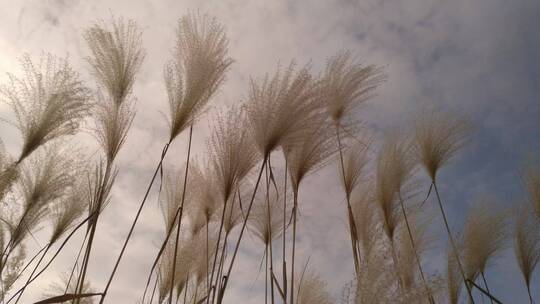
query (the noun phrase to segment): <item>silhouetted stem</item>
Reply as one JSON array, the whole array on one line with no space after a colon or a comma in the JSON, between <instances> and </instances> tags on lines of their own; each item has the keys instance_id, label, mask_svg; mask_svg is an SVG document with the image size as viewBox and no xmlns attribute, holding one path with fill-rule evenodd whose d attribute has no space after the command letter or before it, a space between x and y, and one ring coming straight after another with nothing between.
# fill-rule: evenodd
<instances>
[{"instance_id":1,"label":"silhouetted stem","mask_svg":"<svg viewBox=\"0 0 540 304\"><path fill-rule=\"evenodd\" d=\"M272 239L272 219L271 214L269 194L270 182L268 175L268 170L270 165L269 161L266 167L266 194L268 225L268 230L270 238L269 240L269 244L267 244L268 249L266 250L269 250L269 256L270 260L269 265L266 266L268 271L268 266L270 266L270 272L273 273L273 262ZM271 290L270 288L271 296L271 303L274 304L275 301L274 296L274 283L272 279L270 281ZM268 263L268 256L267 258L267 265Z\"/></svg>"},{"instance_id":2,"label":"silhouetted stem","mask_svg":"<svg viewBox=\"0 0 540 304\"><path fill-rule=\"evenodd\" d=\"M295 264L295 259L296 237L297 215L297 206L298 190L294 188L293 197L293 236L292 243L291 274L291 278L290 299L290 303L294 303L294 286Z\"/></svg>"},{"instance_id":3,"label":"silhouetted stem","mask_svg":"<svg viewBox=\"0 0 540 304\"><path fill-rule=\"evenodd\" d=\"M75 262L70 273L70 275L66 284L66 288L64 292L65 295L68 292L70 283L72 279L76 269L80 255L81 254L84 247L85 243L87 239L88 234L85 234L85 236L82 243L77 255Z\"/></svg>"},{"instance_id":4,"label":"silhouetted stem","mask_svg":"<svg viewBox=\"0 0 540 304\"><path fill-rule=\"evenodd\" d=\"M343 183L345 190L348 214L348 219L350 232L351 246L352 250L356 276L358 278L360 273L358 253L356 249L356 240L357 232L351 205L350 202L350 196L346 188L345 171L342 148L340 133L340 128L338 124L336 127L336 134L338 142L338 147L340 159L340 165L343 179Z\"/></svg>"},{"instance_id":5,"label":"silhouetted stem","mask_svg":"<svg viewBox=\"0 0 540 304\"><path fill-rule=\"evenodd\" d=\"M148 303L152 303L153 301L153 299L155 295L156 289L157 291L157 286L159 281L159 277L157 275L156 278L152 292L150 302Z\"/></svg>"},{"instance_id":6,"label":"silhouetted stem","mask_svg":"<svg viewBox=\"0 0 540 304\"><path fill-rule=\"evenodd\" d=\"M49 245L45 245L47 246L42 247L31 259L24 267L19 273L14 280L17 281L24 272L31 264L43 251L43 250L48 249L46 248L50 246Z\"/></svg>"},{"instance_id":7,"label":"silhouetted stem","mask_svg":"<svg viewBox=\"0 0 540 304\"><path fill-rule=\"evenodd\" d=\"M81 271L78 278L75 290L75 293L81 294L83 288L88 265L89 261L94 238L99 216L101 212L102 205L104 200L104 191L109 181L112 163L107 161L106 169L103 180L100 186L97 201L97 206L95 207L97 211L94 216L90 221L90 233L89 235L85 253L81 267ZM80 303L80 299L76 299L71 303Z\"/></svg>"},{"instance_id":8,"label":"silhouetted stem","mask_svg":"<svg viewBox=\"0 0 540 304\"><path fill-rule=\"evenodd\" d=\"M241 241L245 230L250 213L252 208L255 197L262 175L264 169L266 165L266 162L268 155L266 155L263 160L253 192L248 208L246 212L245 216L240 233L240 234L236 243L232 258L228 268L227 273L224 277L223 285L219 290L217 304L221 304L223 299L224 295L232 270L236 256L238 252Z\"/></svg>"},{"instance_id":9,"label":"silhouetted stem","mask_svg":"<svg viewBox=\"0 0 540 304\"><path fill-rule=\"evenodd\" d=\"M466 282L470 283L471 285L475 287L481 292L485 295L490 298L490 300L494 301L495 303L502 304L502 302L500 301L492 295L490 293L479 286L474 282L471 280L467 279Z\"/></svg>"},{"instance_id":10,"label":"silhouetted stem","mask_svg":"<svg viewBox=\"0 0 540 304\"><path fill-rule=\"evenodd\" d=\"M268 246L266 243L265 248L264 254L265 256L265 304L269 303L268 302Z\"/></svg>"},{"instance_id":11,"label":"silhouetted stem","mask_svg":"<svg viewBox=\"0 0 540 304\"><path fill-rule=\"evenodd\" d=\"M99 303L103 304L109 288L113 279L120 262L122 258L128 243L130 239L139 217L141 213L150 191L156 177L162 165L165 156L168 150L169 144L168 142L164 147L160 160L152 177L152 178L141 203L131 226L125 241L116 262L102 295Z\"/></svg>"},{"instance_id":12,"label":"silhouetted stem","mask_svg":"<svg viewBox=\"0 0 540 304\"><path fill-rule=\"evenodd\" d=\"M483 271L480 272L480 273L485 287L487 291L487 292L491 294L491 291L489 289L486 278L485 279L485 275ZM494 304L492 298L490 298L491 303Z\"/></svg>"},{"instance_id":13,"label":"silhouetted stem","mask_svg":"<svg viewBox=\"0 0 540 304\"><path fill-rule=\"evenodd\" d=\"M438 203L444 222L449 238L452 248L455 257L459 267L461 275L468 293L469 299L473 304L474 304L474 300L472 296L471 290L469 285L467 282L462 265L460 259L459 255L458 250L449 227L447 219L438 190L437 186L435 181L433 181L433 185L436 195Z\"/></svg>"},{"instance_id":14,"label":"silhouetted stem","mask_svg":"<svg viewBox=\"0 0 540 304\"><path fill-rule=\"evenodd\" d=\"M8 300L6 304L11 302L20 292L30 284L44 272L52 263L67 243L71 237L75 234L75 232L79 229L92 217L95 212L95 211L91 214L75 227L71 232L66 238L57 250L56 252L46 265L32 278L22 287Z\"/></svg>"},{"instance_id":15,"label":"silhouetted stem","mask_svg":"<svg viewBox=\"0 0 540 304\"><path fill-rule=\"evenodd\" d=\"M216 245L216 250L214 254L214 259L212 265L212 269L210 277L210 282L212 282L213 283L215 268L219 251L220 250L218 250L221 239L225 217L226 207L227 207L228 199L224 197L224 202L223 204L219 230ZM213 291L212 301L212 303L214 298L215 292L215 288ZM210 296L208 296L207 299L207 303L210 303ZM233 204L234 202L234 196L233 198Z\"/></svg>"},{"instance_id":16,"label":"silhouetted stem","mask_svg":"<svg viewBox=\"0 0 540 304\"><path fill-rule=\"evenodd\" d=\"M147 281L143 295L143 302L150 283L152 275L165 249L169 239L173 232L175 227L174 225L171 225L167 232L167 233L166 237L162 243L161 247L153 263L150 271L148 277ZM182 217L183 206L180 206L177 210L174 217L172 222L174 223L178 217L178 216ZM179 226L181 223L181 218L179 221Z\"/></svg>"},{"instance_id":17,"label":"silhouetted stem","mask_svg":"<svg viewBox=\"0 0 540 304\"><path fill-rule=\"evenodd\" d=\"M408 234L415 257L423 283L425 287L428 297L428 299L430 303L434 303L434 299L433 298L425 277L420 260L416 247L413 236L408 219L404 204L401 195L401 193L398 193L399 197L399 200L403 216L405 221Z\"/></svg>"},{"instance_id":18,"label":"silhouetted stem","mask_svg":"<svg viewBox=\"0 0 540 304\"><path fill-rule=\"evenodd\" d=\"M44 250L42 255L40 259L38 261L30 275L25 285L29 284L30 280L37 270L39 266L43 260L45 258L46 254L50 248L51 244L47 245L45 250ZM16 300L15 303L16 304L18 303L24 292L26 287L23 287Z\"/></svg>"},{"instance_id":19,"label":"silhouetted stem","mask_svg":"<svg viewBox=\"0 0 540 304\"><path fill-rule=\"evenodd\" d=\"M174 248L174 253L172 271L171 285L171 289L169 295L169 304L173 303L172 302L172 298L174 282L175 278L176 268L176 262L178 251L178 244L180 233L181 224L179 220L176 236ZM187 158L185 172L183 188L181 204L181 209L183 209L184 201L185 201L185 197L187 182L189 167L191 148L193 128L193 125L190 125L189 133L188 148ZM174 227L174 221L173 224Z\"/></svg>"},{"instance_id":20,"label":"silhouetted stem","mask_svg":"<svg viewBox=\"0 0 540 304\"><path fill-rule=\"evenodd\" d=\"M529 283L528 285L527 283L527 292L529 297L530 303L531 304L533 304L534 303L531 292L530 287Z\"/></svg>"},{"instance_id":21,"label":"silhouetted stem","mask_svg":"<svg viewBox=\"0 0 540 304\"><path fill-rule=\"evenodd\" d=\"M287 193L287 185L288 173L287 175L288 167L288 162L286 157L285 159L285 166L284 189L283 194L284 192L283 205L283 223L282 242L283 240L282 249L282 266L283 284L282 282L283 288L283 298L284 304L286 304L287 294L287 283L286 252L286 220L287 216L286 215Z\"/></svg>"},{"instance_id":22,"label":"silhouetted stem","mask_svg":"<svg viewBox=\"0 0 540 304\"><path fill-rule=\"evenodd\" d=\"M224 246L221 251L221 255L218 268L218 272L215 283L213 282L217 256L219 252L219 245L224 224L226 208L228 199L225 199L221 218L220 227L218 235L218 239L216 243L216 247L217 249L215 253L212 270L211 274L211 278L210 282L212 283L214 287L212 291L212 296L211 303L213 303L215 299L216 290L218 285L219 278L221 274L222 268L223 258L228 234L226 231L225 237L225 241ZM233 199L231 208L229 218L232 217L232 211L233 211L236 194L236 191L234 196L233 194ZM206 302L210 301L210 297L208 297ZM239 189L238 191L238 196L240 196Z\"/></svg>"}]
</instances>

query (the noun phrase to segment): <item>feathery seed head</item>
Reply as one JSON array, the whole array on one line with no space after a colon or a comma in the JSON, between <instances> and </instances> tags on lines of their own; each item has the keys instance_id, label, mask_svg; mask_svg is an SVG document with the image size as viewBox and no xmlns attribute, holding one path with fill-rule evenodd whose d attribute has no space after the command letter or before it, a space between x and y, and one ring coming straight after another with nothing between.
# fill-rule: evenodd
<instances>
[{"instance_id":1,"label":"feathery seed head","mask_svg":"<svg viewBox=\"0 0 540 304\"><path fill-rule=\"evenodd\" d=\"M252 81L250 86L247 105L248 128L261 154L266 157L282 144L286 142L290 145L304 136L304 132L313 126L313 117L321 114L321 98L316 98L315 85L307 66L295 72L295 64L291 63L284 73L279 68L272 78L267 77L262 81Z\"/></svg>"},{"instance_id":2,"label":"feathery seed head","mask_svg":"<svg viewBox=\"0 0 540 304\"><path fill-rule=\"evenodd\" d=\"M388 137L379 153L376 170L377 170L376 183L375 188L377 201L382 209L385 230L390 239L392 239L394 231L401 219L399 209L399 200L402 199L401 194L403 186L408 182L413 172L414 164L409 154L410 144L407 140L395 133Z\"/></svg>"},{"instance_id":3,"label":"feathery seed head","mask_svg":"<svg viewBox=\"0 0 540 304\"><path fill-rule=\"evenodd\" d=\"M315 272L309 272L304 275L302 279L297 282L297 291L298 295L296 303L301 304L331 304L332 302L329 292L326 289L326 282L321 279Z\"/></svg>"},{"instance_id":4,"label":"feathery seed head","mask_svg":"<svg viewBox=\"0 0 540 304\"><path fill-rule=\"evenodd\" d=\"M446 271L447 297L450 304L457 304L459 299L460 293L463 285L463 280L460 273L459 265L457 261L454 253L449 249L447 252L447 273Z\"/></svg>"},{"instance_id":5,"label":"feathery seed head","mask_svg":"<svg viewBox=\"0 0 540 304\"><path fill-rule=\"evenodd\" d=\"M5 195L10 189L17 177L18 173L16 164L13 161L10 156L5 150L3 143L0 138L0 202L2 201Z\"/></svg>"},{"instance_id":6,"label":"feathery seed head","mask_svg":"<svg viewBox=\"0 0 540 304\"><path fill-rule=\"evenodd\" d=\"M408 291L413 290L419 282L417 280L418 265L415 256L415 249L420 259L428 247L431 239L427 233L428 223L425 219L421 219L417 208L414 212L408 211L408 220L413 238L414 242L414 248L411 240L406 225L404 221L401 222L394 237L397 251L397 265L403 288Z\"/></svg>"},{"instance_id":7,"label":"feathery seed head","mask_svg":"<svg viewBox=\"0 0 540 304\"><path fill-rule=\"evenodd\" d=\"M366 141L368 142L361 144L357 144L351 147L344 151L343 158L343 171L339 169L339 173L341 176L342 185L347 195L350 196L355 188L356 188L361 181L361 177L364 172L363 171L369 160L367 154L370 141Z\"/></svg>"},{"instance_id":8,"label":"feathery seed head","mask_svg":"<svg viewBox=\"0 0 540 304\"><path fill-rule=\"evenodd\" d=\"M437 171L450 160L465 144L469 134L471 133L471 126L469 121L464 117L456 115L452 113L447 113L431 110L432 111L425 110L417 119L415 123L415 136L416 142L415 149L416 156L422 164L430 177L435 182Z\"/></svg>"},{"instance_id":9,"label":"feathery seed head","mask_svg":"<svg viewBox=\"0 0 540 304\"><path fill-rule=\"evenodd\" d=\"M233 196L226 205L225 216L223 224L223 228L226 234L226 235L230 233L234 227L241 223L243 218L242 219L242 214L239 203L236 202L240 199L235 196ZM244 201L246 200L241 199Z\"/></svg>"},{"instance_id":10,"label":"feathery seed head","mask_svg":"<svg viewBox=\"0 0 540 304\"><path fill-rule=\"evenodd\" d=\"M227 56L228 42L223 25L214 18L207 15L188 14L180 19L177 34L177 42L173 61L168 64L164 71L164 75L170 110L170 137L171 141L180 133L197 119L208 103L211 98L225 80L225 74L233 61Z\"/></svg>"},{"instance_id":11,"label":"feathery seed head","mask_svg":"<svg viewBox=\"0 0 540 304\"><path fill-rule=\"evenodd\" d=\"M209 157L210 169L216 180L216 185L219 190L223 202L229 199L231 195L238 189L240 183L258 161L260 156L248 134L245 113L242 109L234 107L227 112L220 113L216 118L213 133L207 143L207 148Z\"/></svg>"},{"instance_id":12,"label":"feathery seed head","mask_svg":"<svg viewBox=\"0 0 540 304\"><path fill-rule=\"evenodd\" d=\"M9 73L10 84L0 87L0 93L7 101L13 110L16 118L15 125L23 135L23 145L21 153L17 161L19 163L39 147L52 140L62 136L75 134L82 120L89 112L90 105L89 101L89 91L81 82L78 74L70 66L67 60L59 59L48 54L43 56L37 67L32 61L28 55L23 56L21 62L24 72L24 78L17 78Z\"/></svg>"},{"instance_id":13,"label":"feathery seed head","mask_svg":"<svg viewBox=\"0 0 540 304\"><path fill-rule=\"evenodd\" d=\"M358 63L354 62L350 52L345 51L338 54L328 60L326 68L321 80L322 85L322 89L326 96L325 98L327 110L329 115L336 124L343 125L343 120L349 117L353 117L357 108L369 99L373 97L374 91L386 78L381 68L373 65L364 66Z\"/></svg>"},{"instance_id":14,"label":"feathery seed head","mask_svg":"<svg viewBox=\"0 0 540 304\"><path fill-rule=\"evenodd\" d=\"M99 83L106 91L113 102L119 107L131 92L135 78L145 56L144 52L141 47L141 32L133 19L126 22L121 18L117 19L112 18L109 25L100 20L85 31L84 36L92 54L87 59L92 68L92 73Z\"/></svg>"},{"instance_id":15,"label":"feathery seed head","mask_svg":"<svg viewBox=\"0 0 540 304\"><path fill-rule=\"evenodd\" d=\"M375 202L374 189L373 185L370 181L369 183L363 184L356 188L351 195L351 206L355 222L357 234L356 238L360 245L362 258L367 260L367 257L375 246L377 241L380 237L379 233L380 213L378 213L376 208L372 208Z\"/></svg>"},{"instance_id":16,"label":"feathery seed head","mask_svg":"<svg viewBox=\"0 0 540 304\"><path fill-rule=\"evenodd\" d=\"M308 174L314 172L318 169L322 168L331 158L337 151L337 142L330 121L320 115L313 118L310 128L303 129L293 141L288 141L293 138L285 138L282 145L285 156L287 160L288 167L293 187L297 192L302 179Z\"/></svg>"},{"instance_id":17,"label":"feathery seed head","mask_svg":"<svg viewBox=\"0 0 540 304\"><path fill-rule=\"evenodd\" d=\"M48 244L53 244L74 225L76 220L81 217L87 208L88 200L85 196L86 193L82 187L85 184L79 183L81 185L76 185L70 189L66 197L52 205L50 214L53 230Z\"/></svg>"},{"instance_id":18,"label":"feathery seed head","mask_svg":"<svg viewBox=\"0 0 540 304\"><path fill-rule=\"evenodd\" d=\"M190 183L194 185L190 187L193 192L193 204L198 211L203 215L205 222L209 222L223 202L217 192L216 182L216 178L208 167L205 168L204 172L195 164L190 170Z\"/></svg>"},{"instance_id":19,"label":"feathery seed head","mask_svg":"<svg viewBox=\"0 0 540 304\"><path fill-rule=\"evenodd\" d=\"M37 226L40 222L49 212L49 205L57 200L65 198L74 185L74 177L78 171L79 165L74 161L75 159L68 157L57 146L52 146L33 157L22 167L21 174L19 181L19 188L22 201L22 214L13 227L13 243L18 244L27 235L28 231Z\"/></svg>"},{"instance_id":20,"label":"feathery seed head","mask_svg":"<svg viewBox=\"0 0 540 304\"><path fill-rule=\"evenodd\" d=\"M507 212L494 209L494 205L490 207L486 198L482 198L482 200L478 201L472 208L467 217L463 235L463 241L464 247L463 256L465 276L473 281L479 273L484 272L489 265L501 252L507 245L506 243L508 236L506 229L506 224Z\"/></svg>"},{"instance_id":21,"label":"feathery seed head","mask_svg":"<svg viewBox=\"0 0 540 304\"><path fill-rule=\"evenodd\" d=\"M103 211L110 201L110 193L119 170L112 166L109 170L113 173L107 174L107 165L105 161L99 160L92 171L88 170L86 176L87 185L85 188L85 193L84 197L86 197L88 201L88 213L94 215L87 224L90 228L96 219L95 214Z\"/></svg>"},{"instance_id":22,"label":"feathery seed head","mask_svg":"<svg viewBox=\"0 0 540 304\"><path fill-rule=\"evenodd\" d=\"M267 202L266 194L262 194L258 196L256 201L253 206L253 210L250 215L249 221L249 225L254 235L262 241L267 246L272 240L280 236L283 231L283 218L279 216L283 214L283 210L280 204L278 195L273 192L269 192L269 202Z\"/></svg>"},{"instance_id":23,"label":"feathery seed head","mask_svg":"<svg viewBox=\"0 0 540 304\"><path fill-rule=\"evenodd\" d=\"M514 249L517 262L525 281L526 285L530 286L533 274L536 267L540 261L540 219L534 215L529 205L523 204L518 211L514 231Z\"/></svg>"},{"instance_id":24,"label":"feathery seed head","mask_svg":"<svg viewBox=\"0 0 540 304\"><path fill-rule=\"evenodd\" d=\"M114 103L98 94L98 102L94 112L95 126L95 132L98 142L105 153L108 162L112 163L125 141L128 132L134 119L135 113L131 104L125 102L118 105Z\"/></svg>"},{"instance_id":25,"label":"feathery seed head","mask_svg":"<svg viewBox=\"0 0 540 304\"><path fill-rule=\"evenodd\" d=\"M167 174L164 180L164 187L163 189L164 193L163 197L160 201L160 207L164 220L166 232L173 228L173 224L177 225L178 221L173 222L174 218L182 203L182 197L184 189L184 173L182 169L171 174ZM191 194L193 193L186 188L186 192L184 196L184 209L189 208L189 203L191 200ZM188 185L193 183L188 180Z\"/></svg>"}]
</instances>

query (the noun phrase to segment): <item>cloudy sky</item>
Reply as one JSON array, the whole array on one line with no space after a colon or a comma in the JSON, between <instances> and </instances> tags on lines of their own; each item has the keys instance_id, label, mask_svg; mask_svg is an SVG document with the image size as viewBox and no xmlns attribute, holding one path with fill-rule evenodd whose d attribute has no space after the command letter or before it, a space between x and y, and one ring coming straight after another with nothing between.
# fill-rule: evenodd
<instances>
[{"instance_id":1,"label":"cloudy sky","mask_svg":"<svg viewBox=\"0 0 540 304\"><path fill-rule=\"evenodd\" d=\"M225 25L230 42L229 53L234 60L225 84L213 101L214 105L232 104L244 99L250 77L260 77L275 70L276 65L294 59L300 63L310 63L317 74L328 57L343 49L351 50L363 62L384 66L389 79L360 114L379 139L390 128L404 126L425 103L466 113L474 120L475 132L470 144L441 175L441 191L447 202L452 228L459 229L468 206L479 196L487 194L503 206L511 206L524 197L517 171L524 160L538 154L540 146L540 3L536 0L426 0L246 1L242 0L188 1L97 0L93 1L44 0L24 1L0 0L0 82L6 82L5 72L21 72L17 61L24 52L36 59L44 50L59 56L67 55L89 84L93 84L84 58L89 52L80 34L97 19L109 19L112 15L135 19L143 30L143 46L147 54L133 91L137 106L137 115L126 144L119 156L119 178L114 188L112 201L101 220L91 262L90 278L95 289L101 289L128 229L168 134L162 112L167 110L162 71L165 62L171 55L178 18L190 11L198 11L216 16ZM299 260L306 261L328 281L328 288L337 297L352 276L342 195L336 180L335 163L306 180L302 195ZM140 298L150 261L163 234L154 192L110 291L109 303L131 303ZM234 273L226 303L260 303L264 274L258 276L252 270L257 268L263 253L252 237L247 237ZM486 273L492 291L505 303L524 303L527 297L511 248ZM23 297L23 304L39 299L42 292L73 260L76 249L64 253L50 271ZM17 130L0 121L0 135L9 151L15 154L20 146ZM185 133L174 144L167 160L168 166L181 166L186 152ZM204 116L195 129L195 153L202 155L210 118ZM428 267L432 273L441 272L444 258L440 251L429 252ZM9 118L11 114L5 104L0 104L0 117ZM539 277L533 283L536 298L540 298ZM433 225L443 227L436 218Z\"/></svg>"}]
</instances>

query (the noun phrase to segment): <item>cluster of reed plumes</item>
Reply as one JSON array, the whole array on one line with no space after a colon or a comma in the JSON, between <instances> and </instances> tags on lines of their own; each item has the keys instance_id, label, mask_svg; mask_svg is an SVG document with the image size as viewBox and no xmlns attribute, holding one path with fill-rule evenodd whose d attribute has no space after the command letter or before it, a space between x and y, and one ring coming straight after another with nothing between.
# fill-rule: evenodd
<instances>
[{"instance_id":1,"label":"cluster of reed plumes","mask_svg":"<svg viewBox=\"0 0 540 304\"><path fill-rule=\"evenodd\" d=\"M426 108L410 125L376 140L358 120L360 108L386 79L381 67L359 64L349 52L342 52L327 60L326 68L316 76L309 67L293 63L249 84L245 101L214 114L205 154L196 162L191 155L193 130L210 105L233 62L228 56L228 40L223 26L211 16L192 14L180 18L172 58L163 71L169 107L169 133L153 175L104 286L90 285L87 277L99 216L109 203L119 168L114 162L128 135L135 113L131 89L145 57L140 31L135 22L118 19L94 24L83 33L89 48L88 67L97 84L97 91L88 89L67 61L45 54L38 65L25 55L22 62L25 73L22 77L10 76L11 82L1 87L2 99L10 105L23 141L20 155L14 158L0 145L0 195L1 203L0 242L0 302L16 303L37 278L41 276L66 246L80 248L63 275L40 303L104 303L121 262L150 193L159 176L159 203L163 216L164 237L146 278L146 288L140 291L140 303L226 303L228 287L246 232L257 238L263 252L265 303L315 304L338 303L457 303L466 297L472 302L480 297L499 303L497 291L489 288L486 271L513 240L516 258L532 303L531 284L533 272L540 259L540 168L529 164L522 173L528 201L520 205L513 221L508 220L513 211L498 209L489 197L480 199L467 216L462 231L451 231L438 187L438 173L466 143L472 128L465 116ZM305 178L325 166L336 166L336 180L342 187L343 210L348 226L353 279L340 299L332 299L325 282L308 264L299 265L296 249L299 211L305 203L300 189ZM435 238L429 205L438 208L448 236L446 276L424 270L426 253ZM183 132L189 133L185 164L180 172L163 167L170 144ZM81 125L89 126L100 147L95 155L85 155L75 142ZM50 228L50 237L37 240L33 232L44 226ZM41 245L37 252L28 253L26 243L35 241ZM69 242L76 233L84 236L81 245ZM430 185L421 185L422 175L430 179Z\"/></svg>"}]
</instances>

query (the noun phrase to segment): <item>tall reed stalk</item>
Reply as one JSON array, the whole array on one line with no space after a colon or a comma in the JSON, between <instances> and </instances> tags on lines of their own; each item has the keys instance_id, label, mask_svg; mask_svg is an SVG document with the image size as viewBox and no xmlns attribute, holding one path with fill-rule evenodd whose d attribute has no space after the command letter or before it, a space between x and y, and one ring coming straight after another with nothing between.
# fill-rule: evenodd
<instances>
[{"instance_id":1,"label":"tall reed stalk","mask_svg":"<svg viewBox=\"0 0 540 304\"><path fill-rule=\"evenodd\" d=\"M466 279L463 266L460 259L459 252L454 239L451 232L444 209L442 204L437 186L434 180L433 182L433 186L436 194L438 205L442 215L444 223L449 239L450 243L452 247L452 253L453 253L460 271L460 274L467 290L468 296L470 301L474 304L474 300L472 296L472 292L470 287Z\"/></svg>"},{"instance_id":2,"label":"tall reed stalk","mask_svg":"<svg viewBox=\"0 0 540 304\"><path fill-rule=\"evenodd\" d=\"M349 229L351 242L351 246L353 254L353 259L355 270L356 276L359 277L360 267L356 241L358 235L356 226L352 210L350 199L350 191L347 191L347 183L345 169L343 154L341 139L340 134L340 127L338 123L335 127L336 127L336 135L338 146L339 156L340 162L340 166L343 179L343 184L345 187L346 198Z\"/></svg>"},{"instance_id":3,"label":"tall reed stalk","mask_svg":"<svg viewBox=\"0 0 540 304\"><path fill-rule=\"evenodd\" d=\"M220 304L222 303L227 285L230 278L235 259L238 252L239 248L247 223L253 204L262 175L266 164L266 160L267 156L266 155L263 159L253 191L250 202L246 211L245 216L239 236L236 242L231 260L227 269L226 275L223 276L223 282L221 286L219 286L219 291L217 297L217 303Z\"/></svg>"},{"instance_id":4,"label":"tall reed stalk","mask_svg":"<svg viewBox=\"0 0 540 304\"><path fill-rule=\"evenodd\" d=\"M182 215L184 207L185 197L188 178L189 165L191 152L193 125L191 125L189 129L188 152L187 152L185 173L184 178L182 194L181 204L179 208L180 212L178 222L176 237L174 244L174 253L172 269L172 274L171 285L174 286L174 283L176 271L176 261L178 253L178 244L180 235L180 231ZM171 304L172 300L173 288L171 288L169 295L169 304ZM174 221L172 226L174 228ZM208 225L207 228L208 231Z\"/></svg>"}]
</instances>

